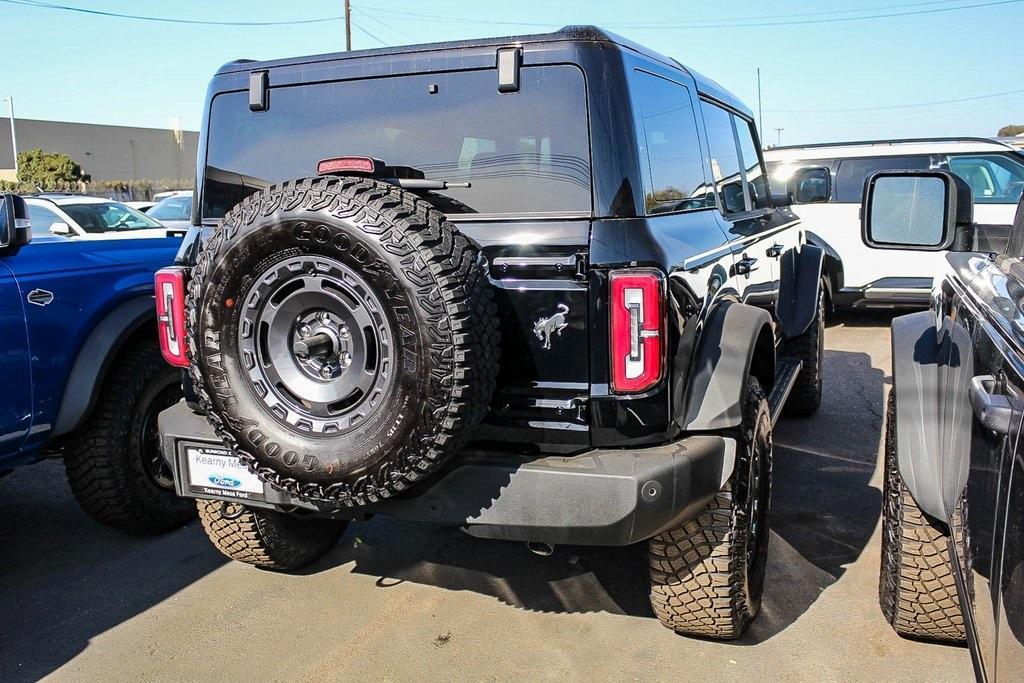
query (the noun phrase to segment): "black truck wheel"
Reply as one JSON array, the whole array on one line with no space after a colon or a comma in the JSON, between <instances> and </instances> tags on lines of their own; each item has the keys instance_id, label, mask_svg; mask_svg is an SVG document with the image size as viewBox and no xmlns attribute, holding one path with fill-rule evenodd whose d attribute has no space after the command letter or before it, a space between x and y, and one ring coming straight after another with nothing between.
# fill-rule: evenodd
<instances>
[{"instance_id":1,"label":"black truck wheel","mask_svg":"<svg viewBox=\"0 0 1024 683\"><path fill-rule=\"evenodd\" d=\"M195 515L191 502L176 495L171 471L161 456L157 419L158 413L182 399L179 371L164 362L154 339L130 341L117 357L106 378L96 405L83 427L63 440L65 469L72 492L83 509L95 519L109 526L134 533L154 533L179 527Z\"/></svg>"},{"instance_id":2,"label":"black truck wheel","mask_svg":"<svg viewBox=\"0 0 1024 683\"><path fill-rule=\"evenodd\" d=\"M949 552L954 545L949 535L919 508L903 481L899 471L896 444L896 395L892 390L887 405L885 440L885 475L882 518L882 554L879 582L879 600L883 613L895 631L902 636L943 642L962 643L966 640L964 621L959 602L954 572ZM962 505L957 516L962 515Z\"/></svg>"},{"instance_id":3,"label":"black truck wheel","mask_svg":"<svg viewBox=\"0 0 1024 683\"><path fill-rule=\"evenodd\" d=\"M298 569L320 558L334 546L348 524L339 520L314 518L304 519L287 513L219 501L197 500L197 507L204 530L216 548L229 558L265 569L283 571Z\"/></svg>"},{"instance_id":4,"label":"black truck wheel","mask_svg":"<svg viewBox=\"0 0 1024 683\"><path fill-rule=\"evenodd\" d=\"M191 374L199 399L218 434L262 480L298 496L356 506L392 496L424 478L458 451L469 430L483 418L496 380L498 352L497 316L482 253L425 200L393 185L371 179L318 177L284 183L251 196L228 213L199 255L190 281L187 304Z\"/></svg>"},{"instance_id":5,"label":"black truck wheel","mask_svg":"<svg viewBox=\"0 0 1024 683\"><path fill-rule=\"evenodd\" d=\"M649 540L649 561L652 608L663 625L682 634L721 639L732 639L741 635L760 607L767 557L772 466L772 429L768 403L757 380L751 376L748 381L742 427L733 435L738 440L734 474L704 510L695 517Z\"/></svg>"},{"instance_id":6,"label":"black truck wheel","mask_svg":"<svg viewBox=\"0 0 1024 683\"><path fill-rule=\"evenodd\" d=\"M804 417L814 414L820 406L822 394L822 367L824 351L824 330L825 312L824 301L825 283L822 282L819 290L816 315L805 332L799 336L787 341L784 348L784 354L801 360L803 365L784 407L784 413L791 416Z\"/></svg>"}]
</instances>

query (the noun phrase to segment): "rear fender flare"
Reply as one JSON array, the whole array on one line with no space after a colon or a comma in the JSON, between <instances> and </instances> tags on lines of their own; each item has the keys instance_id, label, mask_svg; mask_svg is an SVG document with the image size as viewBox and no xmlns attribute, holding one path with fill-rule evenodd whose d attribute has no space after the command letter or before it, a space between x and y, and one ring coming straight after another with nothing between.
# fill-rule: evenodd
<instances>
[{"instance_id":1,"label":"rear fender flare","mask_svg":"<svg viewBox=\"0 0 1024 683\"><path fill-rule=\"evenodd\" d=\"M801 335L807 330L818 311L818 302L824 255L824 250L820 247L805 243L801 249L791 248L782 254L779 261L780 273L780 287L776 312L782 334L787 340Z\"/></svg>"},{"instance_id":2,"label":"rear fender flare","mask_svg":"<svg viewBox=\"0 0 1024 683\"><path fill-rule=\"evenodd\" d=\"M766 392L771 390L775 373L775 347L770 315L763 309L740 303L724 302L710 316L703 331L690 375L690 388L685 400L682 429L690 431L716 430L740 426L742 419L744 393L747 378L751 373L760 380Z\"/></svg>"}]
</instances>

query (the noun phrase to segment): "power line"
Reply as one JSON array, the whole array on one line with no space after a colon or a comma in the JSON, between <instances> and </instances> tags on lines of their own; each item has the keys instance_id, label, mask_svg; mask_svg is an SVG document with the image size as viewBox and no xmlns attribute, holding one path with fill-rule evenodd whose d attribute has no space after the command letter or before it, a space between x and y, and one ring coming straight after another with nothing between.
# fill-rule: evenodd
<instances>
[{"instance_id":1,"label":"power line","mask_svg":"<svg viewBox=\"0 0 1024 683\"><path fill-rule=\"evenodd\" d=\"M109 17L163 23L217 26L244 26L251 27L293 25L322 23L339 21L343 19L342 15L305 19L270 21L219 21L190 19L131 14L99 10L45 2L38 0L0 0L0 2L7 4Z\"/></svg>"},{"instance_id":2,"label":"power line","mask_svg":"<svg viewBox=\"0 0 1024 683\"><path fill-rule=\"evenodd\" d=\"M382 46L386 46L387 42L383 40L378 36L368 30L353 17L351 20L352 25L366 35L376 41Z\"/></svg>"},{"instance_id":3,"label":"power line","mask_svg":"<svg viewBox=\"0 0 1024 683\"><path fill-rule=\"evenodd\" d=\"M808 19L799 19L791 21L756 21L751 18L743 18L736 21L720 21L711 24L704 21L646 23L606 22L601 24L613 28L672 29L688 29L692 30L796 25L832 23L943 13L971 9L1014 4L1020 4L1023 0L998 0L957 6L912 10L848 17L839 17ZM470 19L472 18L431 15L397 10L386 10L374 8L371 11L394 16L401 16L435 22L466 23L529 27L551 27L553 23ZM873 11L904 8L912 5L903 4L895 6L881 7ZM761 18L768 20L776 19L780 16L800 16L798 15L779 15Z\"/></svg>"},{"instance_id":4,"label":"power line","mask_svg":"<svg viewBox=\"0 0 1024 683\"><path fill-rule=\"evenodd\" d=\"M864 107L846 108L787 109L766 109L765 112L776 113L815 113L815 114L832 112L840 113L892 110L921 107L925 107L995 98L1024 93L1024 89L968 97L898 105L891 105Z\"/></svg>"}]
</instances>

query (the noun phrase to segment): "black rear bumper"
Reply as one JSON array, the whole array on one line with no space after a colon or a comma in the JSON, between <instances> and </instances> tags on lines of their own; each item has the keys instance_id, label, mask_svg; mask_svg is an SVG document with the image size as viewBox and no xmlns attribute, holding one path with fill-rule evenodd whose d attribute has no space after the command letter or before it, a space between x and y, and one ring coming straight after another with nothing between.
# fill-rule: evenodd
<instances>
[{"instance_id":1,"label":"black rear bumper","mask_svg":"<svg viewBox=\"0 0 1024 683\"><path fill-rule=\"evenodd\" d=\"M556 544L625 545L645 540L693 516L714 496L732 473L737 443L732 439L715 435L694 435L667 445L632 450L596 449L572 456L554 456L526 459L514 455L468 450L434 479L412 490L410 495L394 498L355 510L339 510L296 498L265 485L263 495L243 501L248 505L273 508L298 507L338 516L383 513L403 519L459 526L475 537ZM192 488L187 484L185 447L224 448L204 417L194 413L182 402L160 414L160 429L164 456L172 467L179 496L239 501L237 496Z\"/></svg>"}]
</instances>

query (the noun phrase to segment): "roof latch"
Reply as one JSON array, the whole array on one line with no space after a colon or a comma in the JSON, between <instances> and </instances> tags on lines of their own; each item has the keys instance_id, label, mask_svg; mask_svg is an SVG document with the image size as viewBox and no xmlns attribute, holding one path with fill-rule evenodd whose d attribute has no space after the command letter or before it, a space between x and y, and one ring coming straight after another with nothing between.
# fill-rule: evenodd
<instances>
[{"instance_id":1,"label":"roof latch","mask_svg":"<svg viewBox=\"0 0 1024 683\"><path fill-rule=\"evenodd\" d=\"M520 88L520 69L522 61L522 50L518 47L511 47L507 48L498 48L497 53L498 91L503 93L508 92L517 92Z\"/></svg>"},{"instance_id":2,"label":"roof latch","mask_svg":"<svg viewBox=\"0 0 1024 683\"><path fill-rule=\"evenodd\" d=\"M249 76L249 108L251 112L266 111L269 106L269 71L252 71Z\"/></svg>"}]
</instances>

